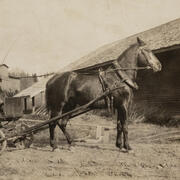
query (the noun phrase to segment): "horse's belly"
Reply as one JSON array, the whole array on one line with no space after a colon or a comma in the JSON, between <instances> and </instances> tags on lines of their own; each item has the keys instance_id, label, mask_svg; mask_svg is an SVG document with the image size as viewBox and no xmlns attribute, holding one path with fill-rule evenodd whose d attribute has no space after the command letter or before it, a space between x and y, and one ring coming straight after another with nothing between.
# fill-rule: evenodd
<instances>
[{"instance_id":1,"label":"horse's belly","mask_svg":"<svg viewBox=\"0 0 180 180\"><path fill-rule=\"evenodd\" d=\"M103 99L104 100L100 100L95 103L94 103L92 107L98 109L106 108L105 100Z\"/></svg>"},{"instance_id":2,"label":"horse's belly","mask_svg":"<svg viewBox=\"0 0 180 180\"><path fill-rule=\"evenodd\" d=\"M96 93L95 94L93 93L81 92L78 96L76 100L77 104L82 105L84 105L88 103L98 97L101 96L102 92ZM106 106L105 107L105 102L103 98L102 100L100 100L94 103L92 107L95 108L105 108Z\"/></svg>"}]
</instances>

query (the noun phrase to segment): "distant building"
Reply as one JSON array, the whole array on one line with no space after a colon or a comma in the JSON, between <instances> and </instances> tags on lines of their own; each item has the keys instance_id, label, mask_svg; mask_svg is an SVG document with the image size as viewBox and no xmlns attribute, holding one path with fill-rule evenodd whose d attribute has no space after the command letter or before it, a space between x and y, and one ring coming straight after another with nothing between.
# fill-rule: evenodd
<instances>
[{"instance_id":1,"label":"distant building","mask_svg":"<svg viewBox=\"0 0 180 180\"><path fill-rule=\"evenodd\" d=\"M21 81L20 83L20 78L13 77L9 76L8 69L9 67L5 64L0 64L0 88L3 90L7 91L16 92L20 91Z\"/></svg>"},{"instance_id":2,"label":"distant building","mask_svg":"<svg viewBox=\"0 0 180 180\"><path fill-rule=\"evenodd\" d=\"M31 86L23 90L14 96L14 98L19 98L23 99L23 104L24 108L23 109L25 113L33 112L38 108L45 105L45 90L47 81L53 76L49 76L44 78L43 78L38 82L37 82Z\"/></svg>"},{"instance_id":3,"label":"distant building","mask_svg":"<svg viewBox=\"0 0 180 180\"><path fill-rule=\"evenodd\" d=\"M18 93L19 92L31 86L36 82L37 82L37 78L32 76L33 77L18 77L10 75L9 74L9 67L5 64L0 64L0 86L1 94L3 91L3 96L11 96Z\"/></svg>"}]
</instances>

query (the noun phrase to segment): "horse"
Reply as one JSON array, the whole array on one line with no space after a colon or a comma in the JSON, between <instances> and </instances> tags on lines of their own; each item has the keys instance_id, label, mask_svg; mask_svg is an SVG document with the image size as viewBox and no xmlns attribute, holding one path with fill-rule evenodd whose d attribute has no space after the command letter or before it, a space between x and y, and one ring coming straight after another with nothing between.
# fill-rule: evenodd
<instances>
[{"instance_id":1,"label":"horse","mask_svg":"<svg viewBox=\"0 0 180 180\"><path fill-rule=\"evenodd\" d=\"M120 149L125 148L127 151L132 149L129 144L128 137L128 110L132 102L133 94L133 89L139 89L135 82L137 74L138 68L143 67L147 67L151 69L155 72L161 71L162 66L160 62L150 49L149 49L144 41L138 37L137 38L136 42L128 47L118 58L108 65L108 67L102 68L103 76L105 80L105 85L110 89L121 87L113 92L112 91L111 96L113 100L113 106L117 113L117 126L116 147ZM49 113L50 118L57 116L72 110L78 106L84 105L99 96L103 93L102 83L100 81L98 73L83 73L77 70L78 71L69 71L54 75L47 83L45 92L46 96L46 107ZM57 140L56 136L54 132L56 125L61 129L66 138L70 146L73 141L70 136L66 130L66 126L69 120L69 117L66 117L55 122L49 124L50 141L50 145L53 151L58 148L57 144ZM105 100L100 100L92 105L90 109L106 108Z\"/></svg>"}]
</instances>

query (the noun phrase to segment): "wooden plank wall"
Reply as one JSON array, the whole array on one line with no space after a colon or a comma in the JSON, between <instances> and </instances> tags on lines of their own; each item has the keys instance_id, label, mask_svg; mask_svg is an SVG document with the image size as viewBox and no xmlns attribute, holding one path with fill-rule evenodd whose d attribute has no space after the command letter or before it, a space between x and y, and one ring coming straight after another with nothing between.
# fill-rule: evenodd
<instances>
[{"instance_id":1,"label":"wooden plank wall","mask_svg":"<svg viewBox=\"0 0 180 180\"><path fill-rule=\"evenodd\" d=\"M135 92L135 96L134 101L136 103L142 104L142 106L146 105L147 109L153 107L162 108L163 111L166 111L171 114L180 114L180 48L179 50L175 50L167 52L160 53L156 55L161 62L163 67L161 72L155 73L145 70L138 73L138 77L137 82L140 88L139 90Z\"/></svg>"}]
</instances>

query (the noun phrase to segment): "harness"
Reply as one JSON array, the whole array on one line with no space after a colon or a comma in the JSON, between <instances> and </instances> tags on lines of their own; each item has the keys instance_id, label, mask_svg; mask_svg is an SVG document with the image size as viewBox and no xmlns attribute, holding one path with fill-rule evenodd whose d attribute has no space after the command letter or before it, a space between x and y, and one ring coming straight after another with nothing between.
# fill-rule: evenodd
<instances>
[{"instance_id":1,"label":"harness","mask_svg":"<svg viewBox=\"0 0 180 180\"><path fill-rule=\"evenodd\" d=\"M123 82L133 89L133 88L137 90L138 88L138 87L137 83L132 81L124 71L120 70L121 68L121 67L117 61L115 61L114 60L113 65L115 68L118 75L122 81Z\"/></svg>"},{"instance_id":2,"label":"harness","mask_svg":"<svg viewBox=\"0 0 180 180\"><path fill-rule=\"evenodd\" d=\"M101 69L103 68L99 68L99 75L98 75L100 83L101 83L103 92L108 91L106 90L110 90L110 88L108 86L107 81L105 76L105 72ZM104 97L105 104L107 108L109 113L113 112L113 97L110 93L109 95Z\"/></svg>"},{"instance_id":3,"label":"harness","mask_svg":"<svg viewBox=\"0 0 180 180\"><path fill-rule=\"evenodd\" d=\"M146 69L150 69L150 67L149 66L145 67L126 68L122 68L117 61L115 61L111 63L113 64L114 69L105 71L100 67L98 71L98 75L100 83L101 83L103 92L110 90L110 86L109 88L108 85L106 77L106 73L115 72L116 72L119 77L120 78L122 83L124 83L130 87L130 88L135 89L136 89L137 91L138 87L137 83L132 81L129 77L124 71L129 70L135 70ZM109 95L104 97L105 104L108 109L109 110L107 111L112 113L114 111L113 106L113 97L110 93Z\"/></svg>"}]
</instances>

